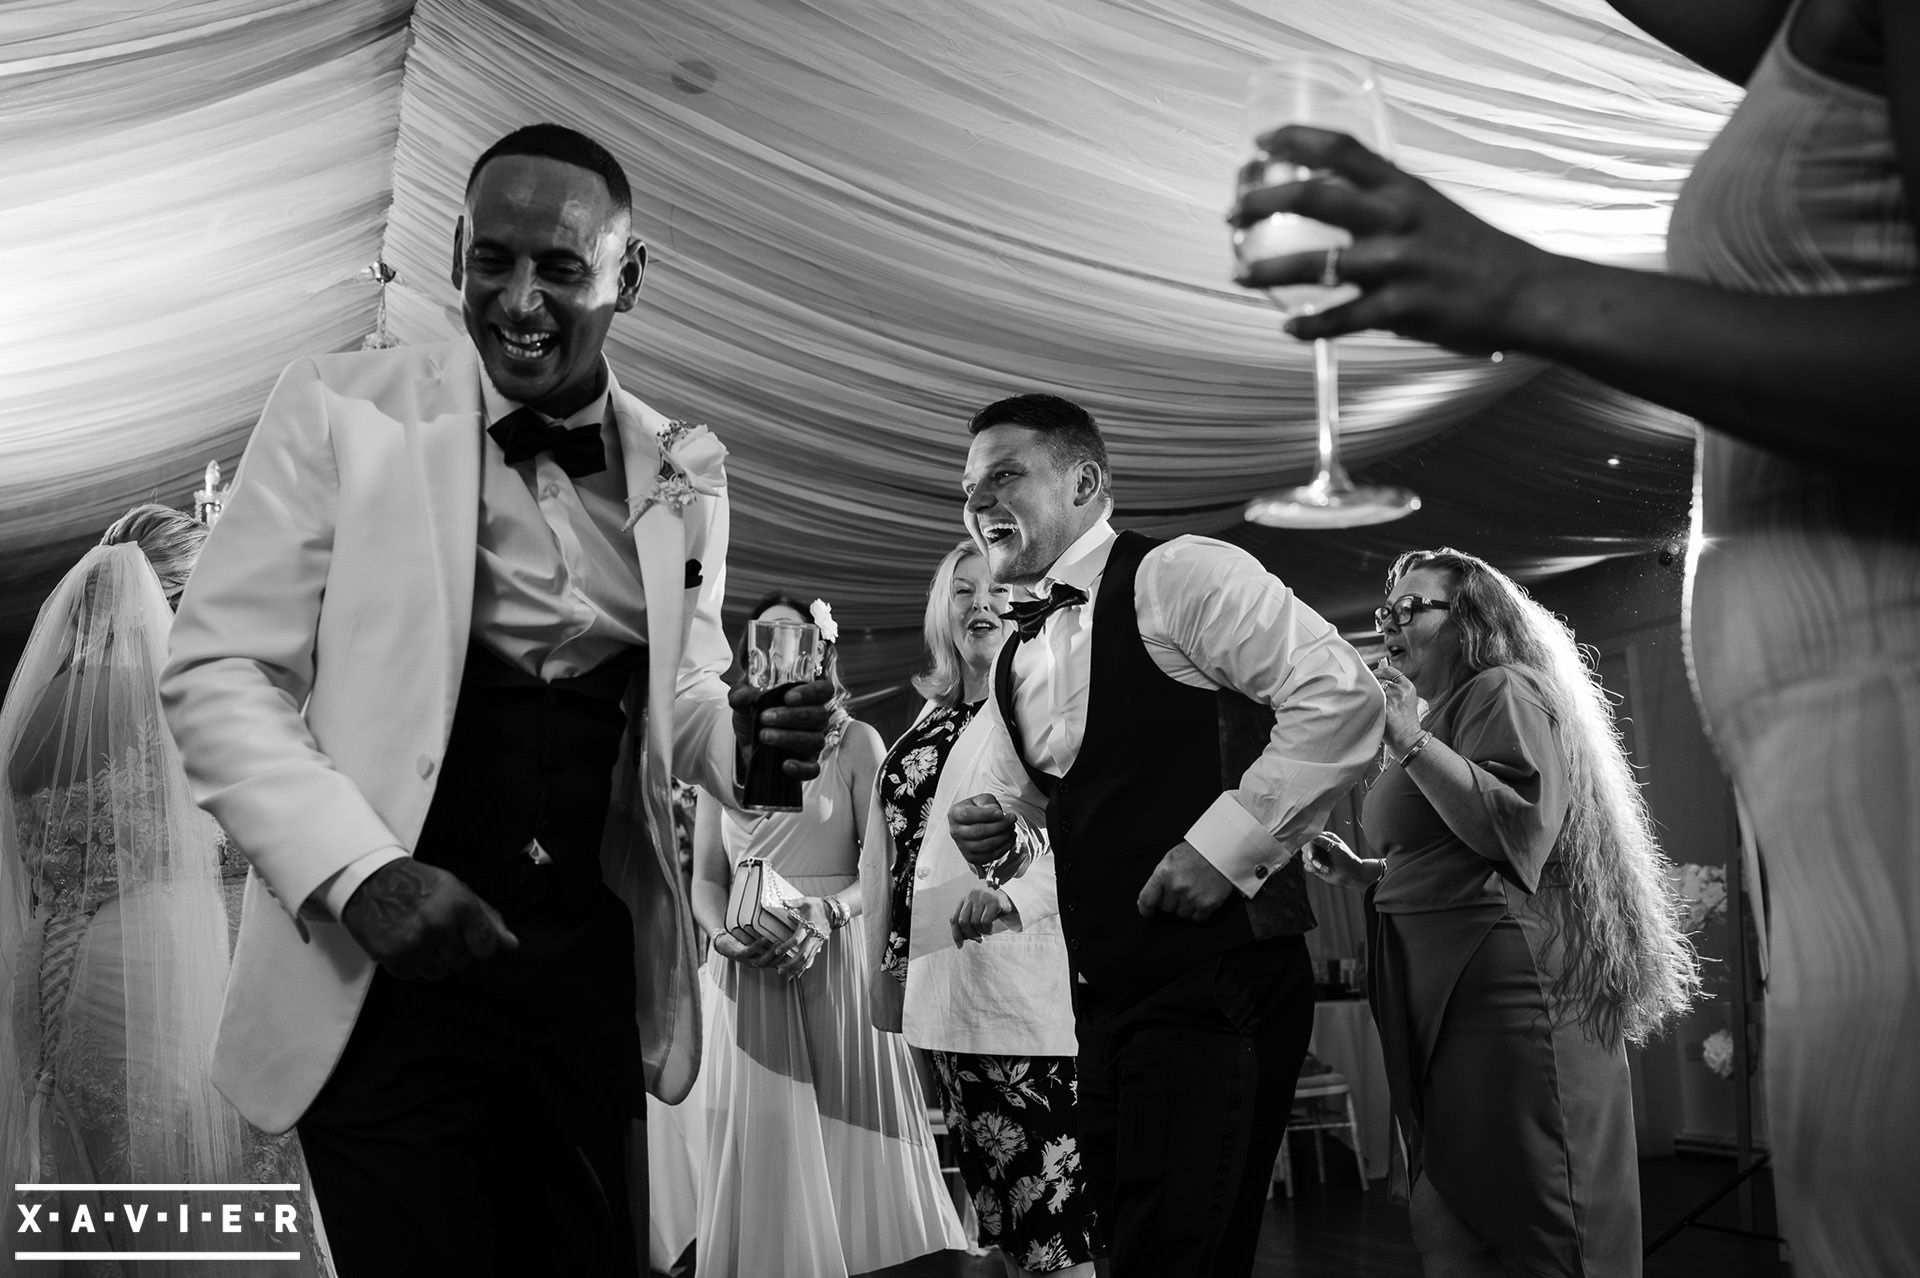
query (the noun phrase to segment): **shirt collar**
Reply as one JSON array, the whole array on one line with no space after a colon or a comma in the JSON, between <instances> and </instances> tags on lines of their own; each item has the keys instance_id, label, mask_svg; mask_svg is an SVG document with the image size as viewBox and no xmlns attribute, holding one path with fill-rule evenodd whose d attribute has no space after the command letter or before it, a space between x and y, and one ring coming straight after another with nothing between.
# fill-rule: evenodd
<instances>
[{"instance_id":1,"label":"shirt collar","mask_svg":"<svg viewBox=\"0 0 1920 1278\"><path fill-rule=\"evenodd\" d=\"M605 374L606 388L603 395L591 401L557 424L566 428L612 422L611 400L618 386L610 365L602 354L601 359ZM494 386L482 365L481 371L481 391L486 424L490 425L524 405L505 396Z\"/></svg>"},{"instance_id":2,"label":"shirt collar","mask_svg":"<svg viewBox=\"0 0 1920 1278\"><path fill-rule=\"evenodd\" d=\"M1046 598L1056 582L1077 588L1091 597L1094 585L1103 572L1117 534L1107 518L1102 517L1067 548L1036 586L1036 597Z\"/></svg>"}]
</instances>

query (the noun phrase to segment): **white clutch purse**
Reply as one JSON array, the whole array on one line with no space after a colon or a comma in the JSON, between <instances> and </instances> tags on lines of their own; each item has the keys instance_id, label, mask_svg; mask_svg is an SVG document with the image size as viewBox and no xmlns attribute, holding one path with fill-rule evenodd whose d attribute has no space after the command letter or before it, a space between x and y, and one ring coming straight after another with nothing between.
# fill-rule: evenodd
<instances>
[{"instance_id":1,"label":"white clutch purse","mask_svg":"<svg viewBox=\"0 0 1920 1278\"><path fill-rule=\"evenodd\" d=\"M747 856L736 865L731 884L725 919L726 930L738 941L747 945L764 940L779 946L791 938L799 923L797 908L804 896L761 858Z\"/></svg>"}]
</instances>

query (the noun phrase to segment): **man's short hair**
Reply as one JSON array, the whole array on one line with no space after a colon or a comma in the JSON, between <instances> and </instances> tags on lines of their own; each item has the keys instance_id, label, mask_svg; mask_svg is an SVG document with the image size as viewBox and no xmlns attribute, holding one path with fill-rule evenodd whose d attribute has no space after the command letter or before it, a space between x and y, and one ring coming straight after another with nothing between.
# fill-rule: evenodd
<instances>
[{"instance_id":1,"label":"man's short hair","mask_svg":"<svg viewBox=\"0 0 1920 1278\"><path fill-rule=\"evenodd\" d=\"M482 153L471 168L466 190L469 196L483 168L494 159L506 156L522 156L551 159L587 170L601 177L617 210L630 216L632 211L631 189L621 165L605 147L583 134L559 124L542 123L521 128L503 137Z\"/></svg>"},{"instance_id":2,"label":"man's short hair","mask_svg":"<svg viewBox=\"0 0 1920 1278\"><path fill-rule=\"evenodd\" d=\"M1064 468L1090 461L1098 465L1101 476L1101 497L1111 499L1111 473L1104 441L1095 418L1081 406L1061 396L1045 393L1029 393L1001 399L978 411L969 422L969 434L976 435L995 426L1011 424L1035 430L1044 435L1055 461Z\"/></svg>"}]
</instances>

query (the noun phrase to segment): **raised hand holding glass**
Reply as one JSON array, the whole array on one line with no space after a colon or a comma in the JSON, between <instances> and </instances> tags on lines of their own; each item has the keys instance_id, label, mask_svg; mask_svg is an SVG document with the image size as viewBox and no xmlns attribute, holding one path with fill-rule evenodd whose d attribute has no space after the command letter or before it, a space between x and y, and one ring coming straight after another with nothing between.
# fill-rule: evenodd
<instances>
[{"instance_id":1,"label":"raised hand holding glass","mask_svg":"<svg viewBox=\"0 0 1920 1278\"><path fill-rule=\"evenodd\" d=\"M1303 124L1347 133L1381 155L1390 155L1391 146L1385 110L1371 67L1362 59L1337 53L1289 52L1254 73L1249 82L1246 135L1253 155L1237 170L1236 197L1253 190L1331 176L1271 156L1260 143L1267 134L1286 124ZM1353 526L1394 520L1419 508L1419 497L1404 488L1354 484L1339 461L1338 368L1331 340L1314 342L1319 463L1311 483L1255 498L1245 510L1247 520L1275 526L1314 528ZM1320 281L1265 290L1284 317L1319 312L1353 299L1359 291L1339 278L1338 254L1353 241L1349 231L1294 214L1276 214L1233 232L1233 248L1241 266L1319 250L1327 254Z\"/></svg>"}]
</instances>

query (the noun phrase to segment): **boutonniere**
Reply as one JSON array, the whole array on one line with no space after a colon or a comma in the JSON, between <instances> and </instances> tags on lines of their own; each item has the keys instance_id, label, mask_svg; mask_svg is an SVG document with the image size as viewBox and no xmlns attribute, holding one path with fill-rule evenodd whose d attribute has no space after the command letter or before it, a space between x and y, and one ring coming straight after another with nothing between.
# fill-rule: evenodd
<instances>
[{"instance_id":1,"label":"boutonniere","mask_svg":"<svg viewBox=\"0 0 1920 1278\"><path fill-rule=\"evenodd\" d=\"M706 425L673 420L660 435L661 460L652 492L642 495L630 496L628 500L630 515L624 527L629 531L651 505L657 502L679 514L699 495L718 495L725 487L724 461L728 451Z\"/></svg>"}]
</instances>

